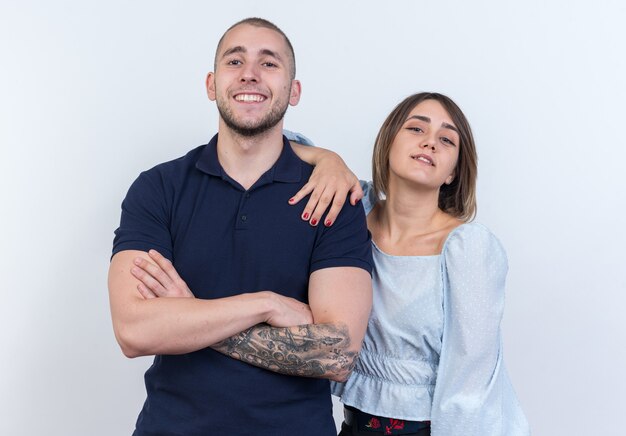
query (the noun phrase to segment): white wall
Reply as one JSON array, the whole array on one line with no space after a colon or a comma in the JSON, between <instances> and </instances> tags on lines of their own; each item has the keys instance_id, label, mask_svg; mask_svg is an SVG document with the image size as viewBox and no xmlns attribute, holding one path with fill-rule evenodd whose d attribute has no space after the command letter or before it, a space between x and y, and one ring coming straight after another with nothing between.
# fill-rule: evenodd
<instances>
[{"instance_id":1,"label":"white wall","mask_svg":"<svg viewBox=\"0 0 626 436\"><path fill-rule=\"evenodd\" d=\"M507 366L536 435L623 434L626 325L621 313L626 301L623 161L626 157L624 131L626 8L621 1L534 0L518 1L261 1L218 2L198 1L1 1L0 6L0 220L3 238L0 262L0 435L129 435L144 398L142 375L151 359L126 360L115 345L109 314L106 277L112 238L126 189L139 172L207 141L216 129L216 109L205 97L203 82L220 35L231 23L254 14L274 20L293 39L304 92L300 105L289 110L286 125L341 153L360 176L368 177L372 141L387 112L408 93L431 89L451 95L464 109L473 125L480 153L479 220L494 229L508 249L510 269L504 326Z\"/></svg>"}]
</instances>

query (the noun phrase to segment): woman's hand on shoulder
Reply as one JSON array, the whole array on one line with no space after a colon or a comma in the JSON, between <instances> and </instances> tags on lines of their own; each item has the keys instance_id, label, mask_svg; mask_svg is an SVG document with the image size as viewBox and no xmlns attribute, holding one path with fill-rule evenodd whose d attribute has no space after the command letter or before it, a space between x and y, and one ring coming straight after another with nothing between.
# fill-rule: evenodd
<instances>
[{"instance_id":1,"label":"woman's hand on shoulder","mask_svg":"<svg viewBox=\"0 0 626 436\"><path fill-rule=\"evenodd\" d=\"M354 206L364 195L358 179L346 165L342 158L338 154L325 149L325 153L317 161L308 182L289 200L289 204L295 205L310 193L310 197L302 213L302 219L309 222L313 226L317 226L328 208L328 212L323 224L328 227L334 223L349 194L349 202Z\"/></svg>"}]
</instances>

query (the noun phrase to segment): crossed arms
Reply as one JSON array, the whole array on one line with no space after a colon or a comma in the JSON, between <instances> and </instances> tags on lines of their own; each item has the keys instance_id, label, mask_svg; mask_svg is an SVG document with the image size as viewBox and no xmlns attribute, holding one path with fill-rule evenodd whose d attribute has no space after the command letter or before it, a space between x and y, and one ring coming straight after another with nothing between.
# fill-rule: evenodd
<instances>
[{"instance_id":1,"label":"crossed arms","mask_svg":"<svg viewBox=\"0 0 626 436\"><path fill-rule=\"evenodd\" d=\"M112 260L109 275L109 289L113 324L116 337L125 355L129 357L157 354L182 354L209 347L236 359L283 374L325 378L338 381L345 380L352 369L364 335L371 306L371 280L367 271L353 267L341 267L321 269L311 274L309 285L309 306L296 300L268 291L264 291L211 300L197 299L176 272L171 263L155 251L147 252L128 250L117 253Z\"/></svg>"}]
</instances>

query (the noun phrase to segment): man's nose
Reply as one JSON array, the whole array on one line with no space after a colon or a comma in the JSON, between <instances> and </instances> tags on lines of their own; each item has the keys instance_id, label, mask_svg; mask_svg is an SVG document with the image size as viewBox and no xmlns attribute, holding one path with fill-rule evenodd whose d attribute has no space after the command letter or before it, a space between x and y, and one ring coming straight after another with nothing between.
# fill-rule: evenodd
<instances>
[{"instance_id":1,"label":"man's nose","mask_svg":"<svg viewBox=\"0 0 626 436\"><path fill-rule=\"evenodd\" d=\"M243 69L241 74L240 81L243 82L257 82L259 77L258 73L258 69L256 66L252 65L246 65Z\"/></svg>"}]
</instances>

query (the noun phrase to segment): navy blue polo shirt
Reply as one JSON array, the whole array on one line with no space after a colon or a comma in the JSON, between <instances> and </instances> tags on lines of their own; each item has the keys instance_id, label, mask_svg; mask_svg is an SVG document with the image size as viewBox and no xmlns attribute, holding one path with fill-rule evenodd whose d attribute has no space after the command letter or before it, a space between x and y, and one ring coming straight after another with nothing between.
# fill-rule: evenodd
<instances>
[{"instance_id":1,"label":"navy blue polo shirt","mask_svg":"<svg viewBox=\"0 0 626 436\"><path fill-rule=\"evenodd\" d=\"M298 158L285 137L280 159L247 191L224 172L217 159L217 134L208 144L197 148L180 158L157 166L141 174L132 185L122 205L121 223L115 234L113 253L125 250L148 250L154 248L170 259L197 298L217 298L265 290L270 290L308 303L308 278L314 270L331 267L359 267L371 272L372 264L370 239L362 206L346 204L332 227L319 226L314 228L299 218L307 201L291 207L287 200L306 183L313 168ZM328 380L281 375L232 359L208 348L184 355L157 355L145 375L147 398L137 422L136 435L215 435L219 434L273 436L298 434L304 436L336 435Z\"/></svg>"}]
</instances>

